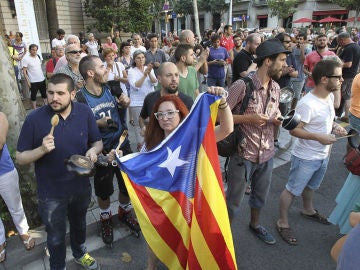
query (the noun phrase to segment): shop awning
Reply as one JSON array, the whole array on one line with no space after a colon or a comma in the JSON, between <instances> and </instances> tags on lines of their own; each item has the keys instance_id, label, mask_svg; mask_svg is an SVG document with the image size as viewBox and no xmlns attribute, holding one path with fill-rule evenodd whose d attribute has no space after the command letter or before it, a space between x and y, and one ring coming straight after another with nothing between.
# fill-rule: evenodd
<instances>
[{"instance_id":1,"label":"shop awning","mask_svg":"<svg viewBox=\"0 0 360 270\"><path fill-rule=\"evenodd\" d=\"M348 14L348 10L333 10L329 11L315 11L313 12L313 16L320 16L329 15L327 16L339 15Z\"/></svg>"}]
</instances>

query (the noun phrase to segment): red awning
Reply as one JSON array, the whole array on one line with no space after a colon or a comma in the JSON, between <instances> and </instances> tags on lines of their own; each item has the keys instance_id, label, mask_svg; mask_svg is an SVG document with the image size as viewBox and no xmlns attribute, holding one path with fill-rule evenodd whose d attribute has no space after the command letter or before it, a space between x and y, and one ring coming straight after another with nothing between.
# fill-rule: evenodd
<instances>
[{"instance_id":1,"label":"red awning","mask_svg":"<svg viewBox=\"0 0 360 270\"><path fill-rule=\"evenodd\" d=\"M333 10L329 11L315 11L313 12L313 16L330 15L328 16L333 15L339 15L348 14L348 10Z\"/></svg>"},{"instance_id":2,"label":"red awning","mask_svg":"<svg viewBox=\"0 0 360 270\"><path fill-rule=\"evenodd\" d=\"M257 19L263 19L268 18L268 15L257 15Z\"/></svg>"}]
</instances>

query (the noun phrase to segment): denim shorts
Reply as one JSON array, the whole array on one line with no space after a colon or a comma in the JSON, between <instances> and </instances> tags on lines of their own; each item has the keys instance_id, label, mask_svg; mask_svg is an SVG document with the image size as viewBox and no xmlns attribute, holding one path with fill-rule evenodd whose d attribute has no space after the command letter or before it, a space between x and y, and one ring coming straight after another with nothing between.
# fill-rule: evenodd
<instances>
[{"instance_id":1,"label":"denim shorts","mask_svg":"<svg viewBox=\"0 0 360 270\"><path fill-rule=\"evenodd\" d=\"M358 132L360 133L360 118L357 117L350 113L349 112L349 117L350 127L354 129Z\"/></svg>"},{"instance_id":2,"label":"denim shorts","mask_svg":"<svg viewBox=\"0 0 360 270\"><path fill-rule=\"evenodd\" d=\"M321 160L307 160L301 159L293 155L291 157L291 164L288 183L286 185L286 189L295 196L300 196L305 188L306 186L310 189L315 190L319 188L322 181L326 172L327 167L329 158Z\"/></svg>"}]
</instances>

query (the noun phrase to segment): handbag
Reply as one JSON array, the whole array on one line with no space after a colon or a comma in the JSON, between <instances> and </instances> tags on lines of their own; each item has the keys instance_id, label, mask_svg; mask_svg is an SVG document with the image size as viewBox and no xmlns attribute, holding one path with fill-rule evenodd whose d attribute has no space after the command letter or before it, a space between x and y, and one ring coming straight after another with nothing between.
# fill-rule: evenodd
<instances>
[{"instance_id":1,"label":"handbag","mask_svg":"<svg viewBox=\"0 0 360 270\"><path fill-rule=\"evenodd\" d=\"M218 154L223 157L229 157L237 153L238 147L238 145L242 143L244 139L244 136L241 130L239 125L235 125L234 127L234 131L224 139L218 142L217 143ZM239 114L243 114L245 111L248 105L248 103L252 95L254 87L252 80L252 79L248 78L248 77L238 79L244 81L246 85L246 92L241 105L240 109Z\"/></svg>"},{"instance_id":2,"label":"handbag","mask_svg":"<svg viewBox=\"0 0 360 270\"><path fill-rule=\"evenodd\" d=\"M344 163L346 167L352 174L356 175L360 175L360 152L358 148L353 148L346 154Z\"/></svg>"}]
</instances>

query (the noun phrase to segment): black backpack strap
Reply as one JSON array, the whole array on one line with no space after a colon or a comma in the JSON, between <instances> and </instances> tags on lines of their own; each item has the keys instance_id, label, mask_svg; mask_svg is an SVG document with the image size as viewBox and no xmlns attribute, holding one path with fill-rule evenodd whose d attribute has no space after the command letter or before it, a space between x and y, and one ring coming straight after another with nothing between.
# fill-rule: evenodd
<instances>
[{"instance_id":1,"label":"black backpack strap","mask_svg":"<svg viewBox=\"0 0 360 270\"><path fill-rule=\"evenodd\" d=\"M82 103L84 103L88 105L88 104L84 95L81 91L80 88L76 93L75 97L77 102Z\"/></svg>"},{"instance_id":2,"label":"black backpack strap","mask_svg":"<svg viewBox=\"0 0 360 270\"><path fill-rule=\"evenodd\" d=\"M243 80L245 82L246 88L245 96L244 96L240 109L239 114L244 114L245 111L248 105L249 101L252 96L254 88L254 85L252 79L248 77L244 77L240 79Z\"/></svg>"}]
</instances>

